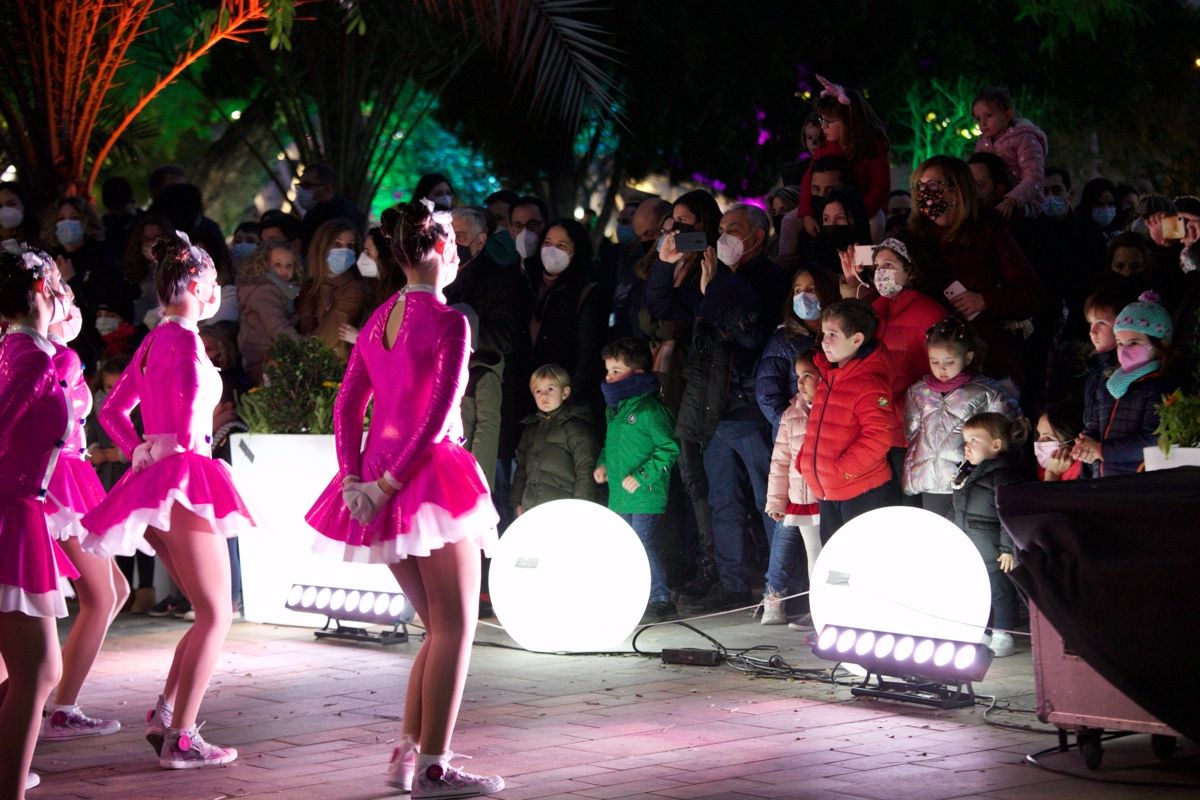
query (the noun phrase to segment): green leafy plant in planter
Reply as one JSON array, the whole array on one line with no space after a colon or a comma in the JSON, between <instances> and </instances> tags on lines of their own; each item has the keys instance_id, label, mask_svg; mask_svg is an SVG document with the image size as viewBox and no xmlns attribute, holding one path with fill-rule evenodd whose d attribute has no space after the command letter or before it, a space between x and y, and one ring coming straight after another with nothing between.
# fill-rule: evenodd
<instances>
[{"instance_id":1,"label":"green leafy plant in planter","mask_svg":"<svg viewBox=\"0 0 1200 800\"><path fill-rule=\"evenodd\" d=\"M282 335L271 348L264 365L264 384L243 395L238 405L238 412L253 433L298 434L329 434L333 432L332 410L345 367L327 346L317 338L304 338L297 341Z\"/></svg>"},{"instance_id":2,"label":"green leafy plant in planter","mask_svg":"<svg viewBox=\"0 0 1200 800\"><path fill-rule=\"evenodd\" d=\"M1162 402L1155 407L1161 419L1155 433L1158 437L1158 445L1164 454L1169 454L1171 446L1184 447L1200 447L1200 392L1185 392L1180 388L1171 394L1164 396ZM1188 355L1193 365L1192 386L1200 388L1200 338L1196 338ZM1197 316L1200 325L1200 311Z\"/></svg>"}]
</instances>

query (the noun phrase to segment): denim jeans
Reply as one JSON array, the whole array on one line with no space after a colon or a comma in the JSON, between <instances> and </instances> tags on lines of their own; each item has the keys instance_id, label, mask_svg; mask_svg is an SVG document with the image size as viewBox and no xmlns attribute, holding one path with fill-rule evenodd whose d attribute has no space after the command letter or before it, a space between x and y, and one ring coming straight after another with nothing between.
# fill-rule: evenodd
<instances>
[{"instance_id":1,"label":"denim jeans","mask_svg":"<svg viewBox=\"0 0 1200 800\"><path fill-rule=\"evenodd\" d=\"M765 513L766 499L766 486L772 450L769 425L765 419L755 420L721 420L704 452L704 466L709 486L709 500L712 510L715 561L721 582L729 591L745 593L749 588L744 561L744 521L753 511L761 517L768 542L774 537L775 522ZM752 496L748 496L742 472L749 478Z\"/></svg>"},{"instance_id":2,"label":"denim jeans","mask_svg":"<svg viewBox=\"0 0 1200 800\"><path fill-rule=\"evenodd\" d=\"M1008 575L997 568L988 571L991 590L992 612L992 625L997 628L1008 630L1014 629L1019 621L1018 605L1019 601L1015 587Z\"/></svg>"},{"instance_id":3,"label":"denim jeans","mask_svg":"<svg viewBox=\"0 0 1200 800\"><path fill-rule=\"evenodd\" d=\"M644 546L649 563L650 575L650 591L649 602L668 602L670 598L666 580L666 575L656 534L662 514L620 514L621 518L632 527Z\"/></svg>"},{"instance_id":4,"label":"denim jeans","mask_svg":"<svg viewBox=\"0 0 1200 800\"><path fill-rule=\"evenodd\" d=\"M805 529L780 523L776 525L770 548L770 558L766 578L766 590L771 593L788 595L809 590L811 571L821 547L818 526L810 526Z\"/></svg>"}]
</instances>

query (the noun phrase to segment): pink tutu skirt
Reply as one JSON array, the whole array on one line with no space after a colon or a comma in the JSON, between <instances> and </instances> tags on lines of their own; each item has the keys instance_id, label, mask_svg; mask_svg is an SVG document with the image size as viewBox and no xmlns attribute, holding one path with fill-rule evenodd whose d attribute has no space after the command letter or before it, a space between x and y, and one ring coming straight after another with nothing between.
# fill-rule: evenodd
<instances>
[{"instance_id":1,"label":"pink tutu skirt","mask_svg":"<svg viewBox=\"0 0 1200 800\"><path fill-rule=\"evenodd\" d=\"M483 475L473 455L449 440L431 446L412 476L365 528L351 518L342 497L342 475L336 475L305 517L318 534L313 551L325 555L334 555L347 562L372 563L393 563L410 556L428 556L435 548L465 540L490 554L498 540L496 526L499 520ZM376 480L379 475L363 475L364 480Z\"/></svg>"},{"instance_id":2,"label":"pink tutu skirt","mask_svg":"<svg viewBox=\"0 0 1200 800\"><path fill-rule=\"evenodd\" d=\"M82 524L88 531L83 540L84 550L98 556L131 555L137 550L152 552L144 538L147 526L163 531L169 530L172 507L177 503L207 521L215 533L227 537L237 536L239 532L254 526L252 517L234 485L227 465L221 461L189 451L168 456L138 472L127 471L100 504L83 517Z\"/></svg>"},{"instance_id":3,"label":"pink tutu skirt","mask_svg":"<svg viewBox=\"0 0 1200 800\"><path fill-rule=\"evenodd\" d=\"M65 597L71 594L66 578L77 578L79 574L58 543L48 532L44 504L31 497L0 497L0 575L0 612L17 612L36 617L66 617Z\"/></svg>"},{"instance_id":4,"label":"pink tutu skirt","mask_svg":"<svg viewBox=\"0 0 1200 800\"><path fill-rule=\"evenodd\" d=\"M48 529L52 535L61 541L74 537L82 537L86 532L81 519L105 498L105 491L91 464L78 458L60 458L50 480L45 508Z\"/></svg>"}]
</instances>

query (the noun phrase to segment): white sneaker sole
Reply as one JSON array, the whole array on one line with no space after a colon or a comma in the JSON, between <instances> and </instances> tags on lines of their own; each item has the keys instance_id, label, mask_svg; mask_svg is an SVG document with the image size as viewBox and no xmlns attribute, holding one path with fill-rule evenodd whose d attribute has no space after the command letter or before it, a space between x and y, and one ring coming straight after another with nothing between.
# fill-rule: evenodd
<instances>
[{"instance_id":1,"label":"white sneaker sole","mask_svg":"<svg viewBox=\"0 0 1200 800\"><path fill-rule=\"evenodd\" d=\"M235 751L228 756L221 759L197 760L172 760L160 758L159 762L159 766L164 769L174 769L174 770L224 766L236 760L238 756L237 752Z\"/></svg>"}]
</instances>

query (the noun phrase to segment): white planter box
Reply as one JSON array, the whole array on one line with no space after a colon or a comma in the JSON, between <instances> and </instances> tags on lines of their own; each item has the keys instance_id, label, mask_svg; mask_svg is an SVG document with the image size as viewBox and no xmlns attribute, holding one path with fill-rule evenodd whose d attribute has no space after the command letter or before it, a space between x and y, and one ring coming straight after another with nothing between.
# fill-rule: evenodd
<instances>
[{"instance_id":1,"label":"white planter box","mask_svg":"<svg viewBox=\"0 0 1200 800\"><path fill-rule=\"evenodd\" d=\"M1200 466L1200 447L1185 447L1171 446L1169 454L1164 454L1158 446L1144 448L1145 471L1152 471L1187 466Z\"/></svg>"},{"instance_id":2,"label":"white planter box","mask_svg":"<svg viewBox=\"0 0 1200 800\"><path fill-rule=\"evenodd\" d=\"M295 583L375 591L397 591L398 583L385 565L351 564L313 554L311 548L316 533L303 517L338 470L333 435L234 434L231 447L233 476L259 526L239 537L242 572L244 617L254 622L313 627L324 626L325 616L291 611L284 607L290 587Z\"/></svg>"}]
</instances>

